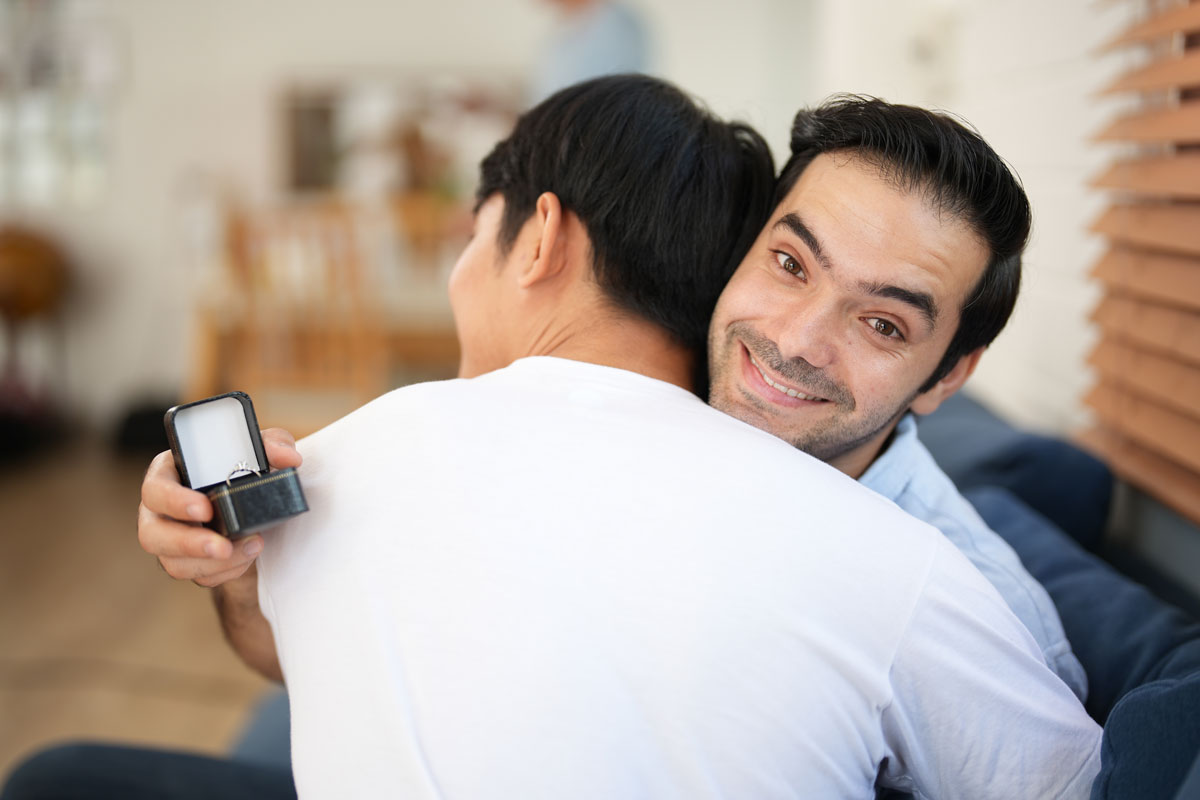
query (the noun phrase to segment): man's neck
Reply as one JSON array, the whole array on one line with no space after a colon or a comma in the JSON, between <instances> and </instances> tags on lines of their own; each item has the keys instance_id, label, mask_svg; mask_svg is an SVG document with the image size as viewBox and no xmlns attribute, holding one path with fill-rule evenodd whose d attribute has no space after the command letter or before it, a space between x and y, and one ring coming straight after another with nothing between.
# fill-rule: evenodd
<instances>
[{"instance_id":1,"label":"man's neck","mask_svg":"<svg viewBox=\"0 0 1200 800\"><path fill-rule=\"evenodd\" d=\"M549 325L538 332L526 354L553 356L627 370L676 385L693 392L697 354L676 342L673 337L657 325L620 312L602 311L584 325L572 325L557 329Z\"/></svg>"}]
</instances>

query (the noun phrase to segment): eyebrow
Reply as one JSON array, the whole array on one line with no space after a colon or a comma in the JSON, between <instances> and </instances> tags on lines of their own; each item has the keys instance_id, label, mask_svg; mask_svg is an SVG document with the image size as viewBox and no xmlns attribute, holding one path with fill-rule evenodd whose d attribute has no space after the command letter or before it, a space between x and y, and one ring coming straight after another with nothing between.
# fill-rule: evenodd
<instances>
[{"instance_id":1,"label":"eyebrow","mask_svg":"<svg viewBox=\"0 0 1200 800\"><path fill-rule=\"evenodd\" d=\"M772 226L776 229L785 228L804 242L812 252L822 267L828 271L832 271L833 264L824 252L820 243L816 236L797 214L793 212L784 215Z\"/></svg>"},{"instance_id":2,"label":"eyebrow","mask_svg":"<svg viewBox=\"0 0 1200 800\"><path fill-rule=\"evenodd\" d=\"M873 296L892 299L905 303L919 312L929 328L933 328L939 313L938 305L930 293L919 291L915 291L894 285L871 282L864 282L859 284L860 291ZM791 212L780 218L773 227L777 229L784 228L802 240L814 255L821 267L828 271L833 271L833 263L825 252L816 236L798 214Z\"/></svg>"},{"instance_id":3,"label":"eyebrow","mask_svg":"<svg viewBox=\"0 0 1200 800\"><path fill-rule=\"evenodd\" d=\"M932 329L935 325L939 310L935 301L931 295L925 292L909 290L895 285L864 282L859 284L859 289L874 296L893 299L904 303L917 310L925 320L928 328Z\"/></svg>"}]
</instances>

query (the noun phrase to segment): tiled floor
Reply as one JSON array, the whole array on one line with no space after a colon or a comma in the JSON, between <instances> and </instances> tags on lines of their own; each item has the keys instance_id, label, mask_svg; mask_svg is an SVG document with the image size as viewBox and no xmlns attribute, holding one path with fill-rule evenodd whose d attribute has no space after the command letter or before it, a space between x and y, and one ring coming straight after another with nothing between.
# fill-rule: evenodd
<instances>
[{"instance_id":1,"label":"tiled floor","mask_svg":"<svg viewBox=\"0 0 1200 800\"><path fill-rule=\"evenodd\" d=\"M137 545L135 519L141 475L149 459L115 458L100 442L68 445L19 466L0 467L0 780L27 753L48 744L79 738L132 742L218 753L225 749L244 723L248 709L269 684L243 666L224 643L206 590L170 579Z\"/></svg>"}]
</instances>

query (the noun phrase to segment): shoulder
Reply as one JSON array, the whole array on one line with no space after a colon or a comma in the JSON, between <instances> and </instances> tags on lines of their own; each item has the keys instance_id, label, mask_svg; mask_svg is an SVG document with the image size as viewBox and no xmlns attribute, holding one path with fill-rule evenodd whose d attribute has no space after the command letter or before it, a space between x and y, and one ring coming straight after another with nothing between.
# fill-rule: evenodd
<instances>
[{"instance_id":1,"label":"shoulder","mask_svg":"<svg viewBox=\"0 0 1200 800\"><path fill-rule=\"evenodd\" d=\"M438 420L454 416L467 394L464 388L466 381L451 380L410 385L388 392L298 441L297 448L304 458L300 473L307 492L309 485L325 479L326 473L341 471L354 462L391 449L403 442L414 444L430 426L446 426Z\"/></svg>"},{"instance_id":2,"label":"shoulder","mask_svg":"<svg viewBox=\"0 0 1200 800\"><path fill-rule=\"evenodd\" d=\"M1053 603L1043 588L1029 573L1012 547L992 529L934 461L927 449L918 441L915 430L910 431L906 447L910 451L903 456L912 477L894 499L905 511L937 528L950 543L969 560L998 591L1006 603L1038 641L1047 659L1082 696L1086 683L1078 664L1070 654L1070 649Z\"/></svg>"},{"instance_id":3,"label":"shoulder","mask_svg":"<svg viewBox=\"0 0 1200 800\"><path fill-rule=\"evenodd\" d=\"M919 439L915 422L910 416L901 421L893 442L861 478L863 485L891 499L906 512L937 528L957 547L970 555L981 550L980 558L996 558L1008 564L1015 558L1010 549L990 528L945 472L940 467Z\"/></svg>"},{"instance_id":4,"label":"shoulder","mask_svg":"<svg viewBox=\"0 0 1200 800\"><path fill-rule=\"evenodd\" d=\"M892 663L893 701L883 714L885 731L896 758L889 763L885 784L918 786L937 795L939 787L958 786L957 795L991 796L1002 778L1006 796L1073 796L1085 793L1099 767L1099 731L1069 687L1046 666L1037 643L992 588L955 549L947 544L936 553ZM965 768L960 757L963 746L992 755L987 763Z\"/></svg>"}]
</instances>

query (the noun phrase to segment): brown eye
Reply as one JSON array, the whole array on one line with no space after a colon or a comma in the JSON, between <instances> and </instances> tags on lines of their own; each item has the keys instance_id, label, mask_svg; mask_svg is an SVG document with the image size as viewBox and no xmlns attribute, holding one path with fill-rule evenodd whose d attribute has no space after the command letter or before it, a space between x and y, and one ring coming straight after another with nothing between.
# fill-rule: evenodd
<instances>
[{"instance_id":1,"label":"brown eye","mask_svg":"<svg viewBox=\"0 0 1200 800\"><path fill-rule=\"evenodd\" d=\"M794 275L803 276L804 272L802 266L795 258L784 252L778 251L775 253L777 262L782 269L787 272Z\"/></svg>"},{"instance_id":2,"label":"brown eye","mask_svg":"<svg viewBox=\"0 0 1200 800\"><path fill-rule=\"evenodd\" d=\"M902 338L896 325L890 321L880 318L875 318L870 321L875 332L887 338Z\"/></svg>"}]
</instances>

